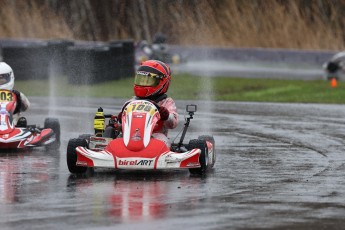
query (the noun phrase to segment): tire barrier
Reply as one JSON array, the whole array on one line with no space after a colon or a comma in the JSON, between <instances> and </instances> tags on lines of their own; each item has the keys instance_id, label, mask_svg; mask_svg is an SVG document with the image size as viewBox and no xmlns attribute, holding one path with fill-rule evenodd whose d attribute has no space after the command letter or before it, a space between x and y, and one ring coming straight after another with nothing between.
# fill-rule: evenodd
<instances>
[{"instance_id":1,"label":"tire barrier","mask_svg":"<svg viewBox=\"0 0 345 230\"><path fill-rule=\"evenodd\" d=\"M108 68L110 64L110 50L108 46L77 45L77 46L68 47L67 52L67 61L68 63L67 68L68 82L71 84L80 84L85 85L103 82L110 79L109 74Z\"/></svg>"},{"instance_id":2,"label":"tire barrier","mask_svg":"<svg viewBox=\"0 0 345 230\"><path fill-rule=\"evenodd\" d=\"M56 77L66 76L70 84L91 84L133 76L135 67L134 56L134 41L130 40L112 41L108 43L94 42L85 42L57 39L45 41L41 40L32 40L0 39L0 48L1 60L6 62L13 68L16 79L20 80L37 79L47 79L52 75Z\"/></svg>"},{"instance_id":3,"label":"tire barrier","mask_svg":"<svg viewBox=\"0 0 345 230\"><path fill-rule=\"evenodd\" d=\"M67 48L70 47L74 45L74 41L68 40L63 40L58 39L54 40L50 40L48 41L48 45L50 49L51 55L50 67L51 71L54 75L55 76L65 75L68 73L67 70L67 63L68 65L67 58Z\"/></svg>"},{"instance_id":4,"label":"tire barrier","mask_svg":"<svg viewBox=\"0 0 345 230\"><path fill-rule=\"evenodd\" d=\"M109 45L111 49L112 55L112 67L113 71L118 72L117 77L119 78L123 78L130 77L134 76L135 68L135 52L134 41L132 40L121 40L117 41L113 41L109 42Z\"/></svg>"},{"instance_id":5,"label":"tire barrier","mask_svg":"<svg viewBox=\"0 0 345 230\"><path fill-rule=\"evenodd\" d=\"M15 40L11 41L7 40L0 41L2 57L3 61L7 62L12 68L14 72L16 79L20 80L35 79L46 79L49 74L49 63L51 58L47 42L40 41L36 41L24 40L25 41Z\"/></svg>"},{"instance_id":6,"label":"tire barrier","mask_svg":"<svg viewBox=\"0 0 345 230\"><path fill-rule=\"evenodd\" d=\"M124 69L123 61L124 51L123 46L120 42L119 44L112 43L109 44L111 55L111 61L110 70L112 78L117 79L119 79L123 77L123 72L124 74L123 67Z\"/></svg>"}]
</instances>

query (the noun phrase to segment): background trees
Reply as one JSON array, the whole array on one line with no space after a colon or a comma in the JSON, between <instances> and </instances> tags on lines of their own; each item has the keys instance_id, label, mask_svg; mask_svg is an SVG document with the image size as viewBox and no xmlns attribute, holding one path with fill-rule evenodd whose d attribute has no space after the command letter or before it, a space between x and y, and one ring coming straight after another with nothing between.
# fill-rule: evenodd
<instances>
[{"instance_id":1,"label":"background trees","mask_svg":"<svg viewBox=\"0 0 345 230\"><path fill-rule=\"evenodd\" d=\"M345 31L345 22L342 17L345 13L345 2L341 0L295 0L291 1L277 0L156 0L34 0L27 1L17 0L0 0L1 8L0 33L1 37L50 38L67 38L83 40L97 40L104 41L133 38L135 40L145 39L150 41L156 32L161 32L167 35L169 43L185 45L198 45L244 47L262 47L339 50L344 49Z\"/></svg>"}]
</instances>

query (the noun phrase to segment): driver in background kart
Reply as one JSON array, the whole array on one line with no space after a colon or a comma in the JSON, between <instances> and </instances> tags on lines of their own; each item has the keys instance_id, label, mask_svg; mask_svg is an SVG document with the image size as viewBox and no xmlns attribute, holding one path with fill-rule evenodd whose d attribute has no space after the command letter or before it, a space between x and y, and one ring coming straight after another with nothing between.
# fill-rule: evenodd
<instances>
[{"instance_id":1,"label":"driver in background kart","mask_svg":"<svg viewBox=\"0 0 345 230\"><path fill-rule=\"evenodd\" d=\"M178 115L176 106L174 100L166 94L168 90L170 84L171 78L171 72L170 68L167 64L157 60L149 60L142 63L138 68L135 76L134 85L134 92L135 96L130 100L126 102L122 109L131 101L141 99L153 101L155 103L159 106L159 111L161 120L158 123L157 127L162 127L154 130L152 135L153 137L162 141L170 148L171 144L167 136L168 134L168 129L173 129L177 127L178 123ZM122 112L120 112L118 116L119 122L121 123Z\"/></svg>"},{"instance_id":2,"label":"driver in background kart","mask_svg":"<svg viewBox=\"0 0 345 230\"><path fill-rule=\"evenodd\" d=\"M331 80L332 78L336 78L338 81L341 77L341 76L345 74L345 51L343 51L338 53L337 53L328 61L323 64L323 68L325 72L327 80Z\"/></svg>"},{"instance_id":3,"label":"driver in background kart","mask_svg":"<svg viewBox=\"0 0 345 230\"><path fill-rule=\"evenodd\" d=\"M16 105L16 107L13 114L14 124L16 124L16 126L25 127L26 125L26 118L24 117L20 117L20 112L24 112L25 111L29 108L30 104L30 103L26 96L22 93L14 89L13 90L14 84L14 76L12 68L6 63L4 62L0 62L0 90L9 90L13 92L16 96L17 100Z\"/></svg>"}]
</instances>

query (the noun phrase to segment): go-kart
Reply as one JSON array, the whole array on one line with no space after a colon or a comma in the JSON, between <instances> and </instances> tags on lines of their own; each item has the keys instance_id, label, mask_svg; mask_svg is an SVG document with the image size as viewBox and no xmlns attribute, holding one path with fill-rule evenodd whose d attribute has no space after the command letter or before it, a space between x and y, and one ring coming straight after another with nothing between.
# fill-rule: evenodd
<instances>
[{"instance_id":1,"label":"go-kart","mask_svg":"<svg viewBox=\"0 0 345 230\"><path fill-rule=\"evenodd\" d=\"M182 144L192 118L197 109L197 105L187 105L186 110L190 116L186 120L179 143L172 143L170 148L162 141L158 139L152 138L152 134L160 119L159 108L157 104L144 100L134 100L125 106L122 115L122 124L120 125L116 116L110 115L104 115L105 118L110 118L109 123L102 134L83 134L78 137L69 140L67 148L67 163L69 171L74 174L85 174L88 168L107 168L133 170L154 170L177 169L189 169L191 174L204 174L214 166L216 160L215 143L213 136L199 136L199 138L190 140L188 144Z\"/></svg>"},{"instance_id":2,"label":"go-kart","mask_svg":"<svg viewBox=\"0 0 345 230\"><path fill-rule=\"evenodd\" d=\"M15 124L14 119L14 112L16 107L17 101L17 97L15 93L11 91L7 90L0 90L0 149L18 149L35 147L42 146L46 146L47 149L57 149L60 145L60 125L58 120L54 118L46 118L44 124L44 128L34 125L27 125L26 119L23 117L19 118L17 124Z\"/></svg>"},{"instance_id":3,"label":"go-kart","mask_svg":"<svg viewBox=\"0 0 345 230\"><path fill-rule=\"evenodd\" d=\"M155 44L149 45L151 44L141 42L136 48L135 55L136 59L136 63L139 64L142 62L153 59L154 60L159 60L166 63L171 64L179 64L187 62L186 57L182 56L181 54L173 53L171 52L166 44Z\"/></svg>"}]
</instances>

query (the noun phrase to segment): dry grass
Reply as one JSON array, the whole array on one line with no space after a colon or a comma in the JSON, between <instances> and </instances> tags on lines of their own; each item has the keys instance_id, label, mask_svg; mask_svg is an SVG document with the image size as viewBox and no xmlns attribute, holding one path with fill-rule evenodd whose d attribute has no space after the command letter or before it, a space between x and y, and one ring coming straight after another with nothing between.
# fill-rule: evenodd
<instances>
[{"instance_id":1,"label":"dry grass","mask_svg":"<svg viewBox=\"0 0 345 230\"><path fill-rule=\"evenodd\" d=\"M221 9L216 12L211 10L217 8L214 1L204 1L200 4L196 5L192 12L185 11L186 15L195 15L191 17L180 16L187 19L185 24L177 25L174 29L180 31L176 34L184 34L179 42L185 44L191 44L203 45L201 44L239 47L262 47L285 48L308 49L323 49L338 50L344 48L343 29L341 23L342 21L337 14L337 6L331 7L331 11L329 21L321 17L323 13L315 1L309 1L309 15L305 12L301 10L299 1L286 1L284 5L279 1L274 0L256 1L244 1L230 0L224 2Z\"/></svg>"},{"instance_id":2,"label":"dry grass","mask_svg":"<svg viewBox=\"0 0 345 230\"><path fill-rule=\"evenodd\" d=\"M343 18L345 11L345 2L341 0L293 0L289 1L275 0L161 0L111 0L76 0L72 1L56 0L32 0L28 1L20 0L0 0L1 8L0 33L2 37L47 38L65 38L91 40L111 40L132 38L136 40L146 39L150 40L155 32L160 31L168 35L170 43L186 45L197 45L241 47L289 48L319 50L339 50L344 49L345 25Z\"/></svg>"},{"instance_id":3,"label":"dry grass","mask_svg":"<svg viewBox=\"0 0 345 230\"><path fill-rule=\"evenodd\" d=\"M0 31L1 37L14 38L40 38L44 39L55 38L73 38L73 34L68 27L64 19L55 13L45 5L40 4L34 1L12 0L1 0L0 14L2 19L0 21Z\"/></svg>"}]
</instances>

